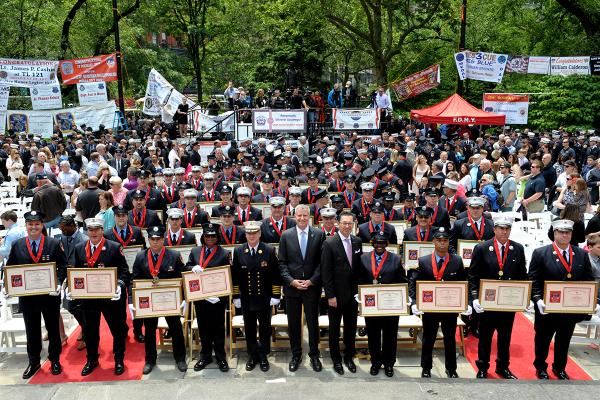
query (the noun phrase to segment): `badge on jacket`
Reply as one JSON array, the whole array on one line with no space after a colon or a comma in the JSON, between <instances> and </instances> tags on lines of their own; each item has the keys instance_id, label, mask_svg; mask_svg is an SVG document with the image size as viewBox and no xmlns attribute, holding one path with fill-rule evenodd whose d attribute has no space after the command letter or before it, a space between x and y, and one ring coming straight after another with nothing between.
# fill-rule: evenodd
<instances>
[{"instance_id":1,"label":"badge on jacket","mask_svg":"<svg viewBox=\"0 0 600 400\"><path fill-rule=\"evenodd\" d=\"M262 267L266 267L264 268L268 267L268 265L267 261L261 261L261 262L260 266Z\"/></svg>"}]
</instances>

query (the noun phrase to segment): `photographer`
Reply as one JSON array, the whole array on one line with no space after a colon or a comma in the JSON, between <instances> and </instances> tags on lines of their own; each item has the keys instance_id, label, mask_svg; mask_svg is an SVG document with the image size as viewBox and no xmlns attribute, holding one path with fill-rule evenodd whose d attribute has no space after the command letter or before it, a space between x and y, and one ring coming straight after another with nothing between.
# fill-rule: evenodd
<instances>
[{"instance_id":1,"label":"photographer","mask_svg":"<svg viewBox=\"0 0 600 400\"><path fill-rule=\"evenodd\" d=\"M333 89L329 92L327 102L328 100L328 105L332 108L342 108L342 98L341 94L340 85L339 83L335 83Z\"/></svg>"},{"instance_id":2,"label":"photographer","mask_svg":"<svg viewBox=\"0 0 600 400\"><path fill-rule=\"evenodd\" d=\"M221 107L217 100L215 96L211 96L211 100L207 106L208 115L213 116L218 116Z\"/></svg>"}]
</instances>

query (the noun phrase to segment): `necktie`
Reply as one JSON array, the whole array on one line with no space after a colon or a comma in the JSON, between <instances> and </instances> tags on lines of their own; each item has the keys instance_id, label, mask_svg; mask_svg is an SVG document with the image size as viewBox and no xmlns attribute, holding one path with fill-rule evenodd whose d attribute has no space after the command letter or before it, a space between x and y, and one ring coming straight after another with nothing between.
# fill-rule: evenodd
<instances>
[{"instance_id":1,"label":"necktie","mask_svg":"<svg viewBox=\"0 0 600 400\"><path fill-rule=\"evenodd\" d=\"M300 243L302 256L304 259L306 254L307 240L306 233L305 231L301 231L301 239Z\"/></svg>"},{"instance_id":2,"label":"necktie","mask_svg":"<svg viewBox=\"0 0 600 400\"><path fill-rule=\"evenodd\" d=\"M205 251L205 257L208 257L210 255L211 251L210 247L209 249L208 247Z\"/></svg>"},{"instance_id":3,"label":"necktie","mask_svg":"<svg viewBox=\"0 0 600 400\"><path fill-rule=\"evenodd\" d=\"M116 164L116 168L119 173L120 170L120 160L117 160Z\"/></svg>"},{"instance_id":4,"label":"necktie","mask_svg":"<svg viewBox=\"0 0 600 400\"><path fill-rule=\"evenodd\" d=\"M177 239L177 235L173 234L172 235L172 243L176 243Z\"/></svg>"},{"instance_id":5,"label":"necktie","mask_svg":"<svg viewBox=\"0 0 600 400\"><path fill-rule=\"evenodd\" d=\"M255 256L255 252L254 248L251 248L251 253L250 251L251 257L253 257Z\"/></svg>"},{"instance_id":6,"label":"necktie","mask_svg":"<svg viewBox=\"0 0 600 400\"><path fill-rule=\"evenodd\" d=\"M92 245L91 248L91 253L94 254L96 249L96 246Z\"/></svg>"},{"instance_id":7,"label":"necktie","mask_svg":"<svg viewBox=\"0 0 600 400\"><path fill-rule=\"evenodd\" d=\"M504 260L505 248L505 247L503 244L501 247L501 259Z\"/></svg>"},{"instance_id":8,"label":"necktie","mask_svg":"<svg viewBox=\"0 0 600 400\"><path fill-rule=\"evenodd\" d=\"M270 196L266 196L266 202L269 202L270 198Z\"/></svg>"},{"instance_id":9,"label":"necktie","mask_svg":"<svg viewBox=\"0 0 600 400\"><path fill-rule=\"evenodd\" d=\"M378 232L379 232L381 227L379 226L381 225L376 225L375 227L375 231Z\"/></svg>"},{"instance_id":10,"label":"necktie","mask_svg":"<svg viewBox=\"0 0 600 400\"><path fill-rule=\"evenodd\" d=\"M32 247L32 251L34 255L37 255L37 242L33 241L31 247Z\"/></svg>"},{"instance_id":11,"label":"necktie","mask_svg":"<svg viewBox=\"0 0 600 400\"><path fill-rule=\"evenodd\" d=\"M295 214L295 208L291 208L290 211L290 213L293 217Z\"/></svg>"},{"instance_id":12,"label":"necktie","mask_svg":"<svg viewBox=\"0 0 600 400\"><path fill-rule=\"evenodd\" d=\"M425 236L425 232L424 230L420 230L420 236L425 239L428 239L423 236Z\"/></svg>"},{"instance_id":13,"label":"necktie","mask_svg":"<svg viewBox=\"0 0 600 400\"><path fill-rule=\"evenodd\" d=\"M282 225L281 221L278 221L277 224L278 230L281 230L282 226Z\"/></svg>"},{"instance_id":14,"label":"necktie","mask_svg":"<svg viewBox=\"0 0 600 400\"><path fill-rule=\"evenodd\" d=\"M192 217L192 213L190 212L188 212L188 220L192 222L193 224Z\"/></svg>"},{"instance_id":15,"label":"necktie","mask_svg":"<svg viewBox=\"0 0 600 400\"><path fill-rule=\"evenodd\" d=\"M352 255L351 248L352 250L351 242L349 238L345 238L347 239L344 239L345 245L345 249L349 264L352 268Z\"/></svg>"},{"instance_id":16,"label":"necktie","mask_svg":"<svg viewBox=\"0 0 600 400\"><path fill-rule=\"evenodd\" d=\"M443 258L439 258L438 263L437 261L438 267L438 271L440 271L443 265L444 260Z\"/></svg>"},{"instance_id":17,"label":"necktie","mask_svg":"<svg viewBox=\"0 0 600 400\"><path fill-rule=\"evenodd\" d=\"M171 197L171 189L169 186L167 189L168 196Z\"/></svg>"},{"instance_id":18,"label":"necktie","mask_svg":"<svg viewBox=\"0 0 600 400\"><path fill-rule=\"evenodd\" d=\"M124 240L126 240L126 233L125 229L122 229L121 232L121 238Z\"/></svg>"},{"instance_id":19,"label":"necktie","mask_svg":"<svg viewBox=\"0 0 600 400\"><path fill-rule=\"evenodd\" d=\"M376 255L376 262L379 267L380 262L381 264L381 259L382 259L381 255Z\"/></svg>"},{"instance_id":20,"label":"necktie","mask_svg":"<svg viewBox=\"0 0 600 400\"><path fill-rule=\"evenodd\" d=\"M245 222L246 220L246 212L244 209L242 212L242 222Z\"/></svg>"},{"instance_id":21,"label":"necktie","mask_svg":"<svg viewBox=\"0 0 600 400\"><path fill-rule=\"evenodd\" d=\"M142 213L140 212L138 212L138 220L141 220L142 216Z\"/></svg>"},{"instance_id":22,"label":"necktie","mask_svg":"<svg viewBox=\"0 0 600 400\"><path fill-rule=\"evenodd\" d=\"M156 263L158 259L158 255L154 253L153 254L153 259L154 263Z\"/></svg>"},{"instance_id":23,"label":"necktie","mask_svg":"<svg viewBox=\"0 0 600 400\"><path fill-rule=\"evenodd\" d=\"M567 259L567 254L566 250L563 250L562 255L565 261L568 262L569 262L568 257Z\"/></svg>"}]
</instances>

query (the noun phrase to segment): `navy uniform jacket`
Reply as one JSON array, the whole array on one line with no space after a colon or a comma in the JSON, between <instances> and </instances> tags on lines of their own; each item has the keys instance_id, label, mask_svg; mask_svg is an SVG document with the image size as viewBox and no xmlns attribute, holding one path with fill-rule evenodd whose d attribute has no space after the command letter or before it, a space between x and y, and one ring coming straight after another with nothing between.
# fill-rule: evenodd
<instances>
[{"instance_id":1,"label":"navy uniform jacket","mask_svg":"<svg viewBox=\"0 0 600 400\"><path fill-rule=\"evenodd\" d=\"M244 222L251 221L260 221L263 219L262 215L262 211L257 208L250 206L249 208L249 212L250 216L246 215L246 219L244 221L240 221L238 214L238 211L240 216L242 212L238 207L235 208L234 215L234 224L239 225L243 225Z\"/></svg>"},{"instance_id":2,"label":"navy uniform jacket","mask_svg":"<svg viewBox=\"0 0 600 400\"><path fill-rule=\"evenodd\" d=\"M220 217L220 211L221 207L224 207L223 203L220 204L212 207L211 212L211 216L214 217ZM234 208L237 206L234 204L229 205L233 208Z\"/></svg>"},{"instance_id":3,"label":"navy uniform jacket","mask_svg":"<svg viewBox=\"0 0 600 400\"><path fill-rule=\"evenodd\" d=\"M567 272L555 253L552 245L548 245L535 249L532 255L529 267L528 275L532 283L532 290L531 299L535 303L540 299L544 299L544 281L589 281L594 280L591 264L587 253L579 247L571 246L574 258L572 265L571 278L567 278ZM581 315L580 321L586 316Z\"/></svg>"},{"instance_id":4,"label":"navy uniform jacket","mask_svg":"<svg viewBox=\"0 0 600 400\"><path fill-rule=\"evenodd\" d=\"M436 279L434 275L431 260L431 255L427 255L419 258L418 262L418 266L410 276L409 291L410 297L413 301L416 305L416 281L435 281ZM463 281L467 280L467 275L465 271L462 259L458 256L454 254L447 254L450 258L441 281Z\"/></svg>"},{"instance_id":5,"label":"navy uniform jacket","mask_svg":"<svg viewBox=\"0 0 600 400\"><path fill-rule=\"evenodd\" d=\"M399 221L403 219L402 212L398 209L391 208L393 209L391 210L384 209L384 213L383 211L385 221Z\"/></svg>"},{"instance_id":6,"label":"navy uniform jacket","mask_svg":"<svg viewBox=\"0 0 600 400\"><path fill-rule=\"evenodd\" d=\"M128 211L128 224L131 224L133 226L137 226L140 228L146 228L150 226L161 226L163 225L159 218L157 213L153 210L146 207L146 215L144 221L138 221L139 225L135 225L133 216L136 212L136 219L138 211L136 209Z\"/></svg>"},{"instance_id":7,"label":"navy uniform jacket","mask_svg":"<svg viewBox=\"0 0 600 400\"><path fill-rule=\"evenodd\" d=\"M125 247L132 246L143 246L143 248L146 248L146 242L140 228L129 224L127 224L125 230L126 228L126 239L123 243L121 242L120 231L116 225L110 231L105 231L104 236L107 239L119 243ZM132 232L128 231L131 227ZM125 246L124 242L127 243L127 246ZM129 240L128 244L127 240Z\"/></svg>"},{"instance_id":8,"label":"navy uniform jacket","mask_svg":"<svg viewBox=\"0 0 600 400\"><path fill-rule=\"evenodd\" d=\"M339 230L338 228L334 226L332 231L327 231L322 225L321 229L325 234L326 237L331 237L335 235Z\"/></svg>"},{"instance_id":9,"label":"navy uniform jacket","mask_svg":"<svg viewBox=\"0 0 600 400\"><path fill-rule=\"evenodd\" d=\"M457 246L457 242L459 239L466 240L479 240L476 235L473 229L477 227L472 227L470 222L468 218L463 218L455 222L450 236L450 244L455 250ZM481 240L488 240L494 237L494 225L493 220L482 217L482 223L484 224L483 237Z\"/></svg>"},{"instance_id":10,"label":"navy uniform jacket","mask_svg":"<svg viewBox=\"0 0 600 400\"><path fill-rule=\"evenodd\" d=\"M366 222L358 226L358 235L360 239L361 239L363 243L370 243L371 239L371 230L375 228L371 228L371 222ZM388 240L390 244L398 244L397 236L395 228L391 225L384 222L383 224L383 229L384 233L388 236Z\"/></svg>"},{"instance_id":11,"label":"navy uniform jacket","mask_svg":"<svg viewBox=\"0 0 600 400\"><path fill-rule=\"evenodd\" d=\"M169 231L168 229L165 234L164 245L167 246L174 246L193 245L197 245L196 241L196 237L194 233L189 232L184 229L180 232L180 240L177 242L172 242ZM171 240L171 243L168 241Z\"/></svg>"},{"instance_id":12,"label":"navy uniform jacket","mask_svg":"<svg viewBox=\"0 0 600 400\"><path fill-rule=\"evenodd\" d=\"M404 234L403 241L418 241L417 230L421 228L418 225L411 227L404 230ZM423 235L421 235L422 241L431 242L433 238L434 233L439 229L431 225L428 233L426 228Z\"/></svg>"},{"instance_id":13,"label":"navy uniform jacket","mask_svg":"<svg viewBox=\"0 0 600 400\"><path fill-rule=\"evenodd\" d=\"M365 203L365 199L361 197L360 199L356 200L352 203L351 211L357 218L357 222L360 224L367 222L369 218L370 207L378 200L374 198L371 203ZM362 209L364 205L364 210Z\"/></svg>"},{"instance_id":14,"label":"navy uniform jacket","mask_svg":"<svg viewBox=\"0 0 600 400\"><path fill-rule=\"evenodd\" d=\"M377 280L379 284L387 284L406 283L407 281L406 273L402 265L400 256L387 251L387 258L380 272ZM375 279L372 272L372 254L375 252L371 252L365 253L360 257L361 263L358 275L359 277L359 284L372 285Z\"/></svg>"},{"instance_id":15,"label":"navy uniform jacket","mask_svg":"<svg viewBox=\"0 0 600 400\"><path fill-rule=\"evenodd\" d=\"M449 215L455 217L459 214L466 210L466 199L462 198L455 195L454 198L454 202L451 207L449 200L447 208L446 203L447 197L444 195L439 199L438 206L446 209Z\"/></svg>"},{"instance_id":16,"label":"navy uniform jacket","mask_svg":"<svg viewBox=\"0 0 600 400\"><path fill-rule=\"evenodd\" d=\"M342 178L338 180L334 179L329 181L328 191L329 193L342 192L345 190L345 182Z\"/></svg>"},{"instance_id":17,"label":"navy uniform jacket","mask_svg":"<svg viewBox=\"0 0 600 400\"><path fill-rule=\"evenodd\" d=\"M193 214L193 210L189 210L186 208L183 209L184 215L182 218L182 228L189 228L201 226L210 222L210 219L207 212L200 209L200 208L197 204L195 208L196 210L196 214L191 222L188 227L186 220L188 212Z\"/></svg>"},{"instance_id":18,"label":"navy uniform jacket","mask_svg":"<svg viewBox=\"0 0 600 400\"><path fill-rule=\"evenodd\" d=\"M62 283L67 275L67 260L59 240L45 236L42 254L39 263L55 262L58 280L57 285ZM22 312L34 312L41 311L44 305L50 302L54 302L58 308L61 300L61 296L39 295L23 296L19 297L19 304ZM6 265L34 264L33 260L29 254L25 236L13 242Z\"/></svg>"},{"instance_id":19,"label":"navy uniform jacket","mask_svg":"<svg viewBox=\"0 0 600 400\"><path fill-rule=\"evenodd\" d=\"M279 243L281 236L277 232L271 223L272 222L271 218L267 218L262 221L261 226L261 241L268 243ZM284 216L283 219L285 222L280 230L281 235L287 229L295 227L296 223L294 219Z\"/></svg>"},{"instance_id":20,"label":"navy uniform jacket","mask_svg":"<svg viewBox=\"0 0 600 400\"><path fill-rule=\"evenodd\" d=\"M506 259L503 269L503 276L498 275L500 270L494 246L495 239L492 238L476 245L473 251L470 266L468 270L469 290L472 299L477 299L479 296L480 279L509 280L527 280L527 272L525 255L523 246L517 242L509 241L508 248L505 249Z\"/></svg>"},{"instance_id":21,"label":"navy uniform jacket","mask_svg":"<svg viewBox=\"0 0 600 400\"><path fill-rule=\"evenodd\" d=\"M223 248L219 246L215 246L212 251L216 251L215 255L211 259L208 263L205 268L210 268L226 266L230 267L231 261L231 255L230 251ZM200 246L192 249L189 255L186 265L186 270L191 271L195 265L200 265L201 251L205 250L205 246ZM225 301L226 296L221 296L224 297L220 300Z\"/></svg>"},{"instance_id":22,"label":"navy uniform jacket","mask_svg":"<svg viewBox=\"0 0 600 400\"><path fill-rule=\"evenodd\" d=\"M358 284L362 250L362 243L360 239L354 235L350 235L352 251L352 266L349 262L341 238L338 234L327 238L323 244L322 258L321 263L321 274L326 297L331 298L335 297L340 307L350 302L354 302L354 295L358 293Z\"/></svg>"},{"instance_id":23,"label":"navy uniform jacket","mask_svg":"<svg viewBox=\"0 0 600 400\"><path fill-rule=\"evenodd\" d=\"M165 253L158 272L158 279L172 279L181 278L181 273L186 270L181 258L181 254L174 250L169 249L165 249ZM148 263L148 253L152 251L148 248L147 250L139 252L136 256L133 267L132 280L150 279L154 279L150 271Z\"/></svg>"},{"instance_id":24,"label":"navy uniform jacket","mask_svg":"<svg viewBox=\"0 0 600 400\"><path fill-rule=\"evenodd\" d=\"M277 258L274 247L262 242L259 242L255 256L251 257L249 247L247 243L240 245L234 249L232 261L233 298L239 298L243 308L253 311L269 309L271 298L281 298L281 277L279 271Z\"/></svg>"},{"instance_id":25,"label":"navy uniform jacket","mask_svg":"<svg viewBox=\"0 0 600 400\"><path fill-rule=\"evenodd\" d=\"M160 190L155 188L150 188L150 192L147 197L146 207L151 210L159 210L166 209L166 203L164 198ZM132 196L137 189L129 190L125 198L123 205L126 209L133 209L133 200Z\"/></svg>"},{"instance_id":26,"label":"navy uniform jacket","mask_svg":"<svg viewBox=\"0 0 600 400\"><path fill-rule=\"evenodd\" d=\"M228 234L226 227L222 225L220 226L218 232L221 245L236 244L246 243L246 237L244 227L233 224L231 230Z\"/></svg>"},{"instance_id":27,"label":"navy uniform jacket","mask_svg":"<svg viewBox=\"0 0 600 400\"><path fill-rule=\"evenodd\" d=\"M255 195L251 198L251 203L268 203L271 197L273 197L277 196L277 195L273 189L270 194L266 195L262 192L259 193Z\"/></svg>"},{"instance_id":28,"label":"navy uniform jacket","mask_svg":"<svg viewBox=\"0 0 600 400\"><path fill-rule=\"evenodd\" d=\"M314 192L309 188L302 190L301 199L301 204L312 204L316 202L316 197L315 199ZM310 192L310 199L309 196L309 190Z\"/></svg>"},{"instance_id":29,"label":"navy uniform jacket","mask_svg":"<svg viewBox=\"0 0 600 400\"><path fill-rule=\"evenodd\" d=\"M199 202L216 202L221 201L221 197L219 192L218 192L216 188L213 192L209 191L206 194L203 190L198 194L198 198L197 198ZM209 196L213 196L210 199Z\"/></svg>"},{"instance_id":30,"label":"navy uniform jacket","mask_svg":"<svg viewBox=\"0 0 600 400\"><path fill-rule=\"evenodd\" d=\"M179 191L176 185L172 185L174 186L171 189L171 196L170 198L164 186L160 188L160 193L163 199L163 204L166 206L178 201L180 199L179 195Z\"/></svg>"},{"instance_id":31,"label":"navy uniform jacket","mask_svg":"<svg viewBox=\"0 0 600 400\"><path fill-rule=\"evenodd\" d=\"M105 240L102 250L94 265L87 265L86 248L90 242L87 241L78 245L75 250L76 268L117 268L117 279L118 283L123 289L128 282L130 277L129 268L122 251L122 246L118 243L109 240ZM91 310L96 308L110 299L86 299L81 301L84 308Z\"/></svg>"},{"instance_id":32,"label":"navy uniform jacket","mask_svg":"<svg viewBox=\"0 0 600 400\"><path fill-rule=\"evenodd\" d=\"M437 205L437 214L434 210L435 220L432 216L432 225L438 228L443 227L449 230L451 226L450 221L449 215L446 209ZM416 218L413 218L412 226L418 225L417 224Z\"/></svg>"}]
</instances>

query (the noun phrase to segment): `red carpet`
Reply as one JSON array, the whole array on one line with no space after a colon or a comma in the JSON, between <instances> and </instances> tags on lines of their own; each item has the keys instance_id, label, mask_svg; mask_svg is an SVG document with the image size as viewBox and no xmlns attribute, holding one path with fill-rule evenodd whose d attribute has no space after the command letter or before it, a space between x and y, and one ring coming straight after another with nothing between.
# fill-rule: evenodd
<instances>
[{"instance_id":1,"label":"red carpet","mask_svg":"<svg viewBox=\"0 0 600 400\"><path fill-rule=\"evenodd\" d=\"M114 375L114 358L112 352L112 335L103 317L100 324L99 365L90 375L85 377L81 376L81 371L86 362L86 350L77 351L77 341L81 328L77 327L69 337L68 343L63 347L60 360L64 371L56 376L50 373L50 362L46 361L38 372L29 380L29 384L38 384L72 382L91 382L102 381L135 380L141 379L145 358L144 344L137 343L133 338L130 316L128 311L129 336L126 343L125 358L125 372L119 376Z\"/></svg>"},{"instance_id":2,"label":"red carpet","mask_svg":"<svg viewBox=\"0 0 600 400\"><path fill-rule=\"evenodd\" d=\"M534 352L534 334L533 324L522 313L517 313L515 317L511 342L510 355L511 353L510 367L511 371L520 379L536 379L535 370L533 363L535 357ZM465 338L466 353L466 357L476 372L477 368L475 362L478 357L478 340L471 335ZM566 370L571 379L576 380L593 380L570 356L567 365ZM499 378L494 372L495 368L496 350L496 333L492 342L492 350L490 361L489 378ZM551 371L551 365L553 361L553 344L551 344L549 355L547 360L550 379L557 379Z\"/></svg>"}]
</instances>

